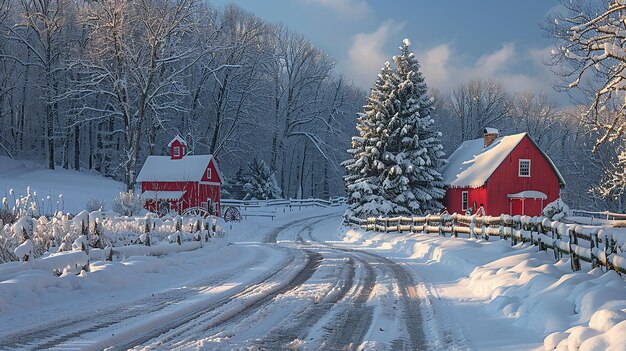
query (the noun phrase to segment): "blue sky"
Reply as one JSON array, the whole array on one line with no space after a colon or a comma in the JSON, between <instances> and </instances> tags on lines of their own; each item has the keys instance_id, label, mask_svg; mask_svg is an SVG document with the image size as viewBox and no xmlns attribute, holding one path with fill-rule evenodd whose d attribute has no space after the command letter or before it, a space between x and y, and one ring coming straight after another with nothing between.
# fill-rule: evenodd
<instances>
[{"instance_id":1,"label":"blue sky","mask_svg":"<svg viewBox=\"0 0 626 351\"><path fill-rule=\"evenodd\" d=\"M543 37L538 25L558 4L558 0L538 0L516 1L494 0L467 1L455 0L417 1L401 0L392 1L364 0L214 0L213 4L221 5L232 2L253 13L272 22L282 22L307 37L315 44L333 56L338 61L337 70L357 84L367 88L373 82L383 63L394 55L403 38L410 38L413 48L422 64L423 72L429 85L444 90L450 89L471 78L494 78L504 83L512 91L530 90L545 91L556 98L561 99L552 89L553 75L543 64L551 42Z\"/></svg>"}]
</instances>

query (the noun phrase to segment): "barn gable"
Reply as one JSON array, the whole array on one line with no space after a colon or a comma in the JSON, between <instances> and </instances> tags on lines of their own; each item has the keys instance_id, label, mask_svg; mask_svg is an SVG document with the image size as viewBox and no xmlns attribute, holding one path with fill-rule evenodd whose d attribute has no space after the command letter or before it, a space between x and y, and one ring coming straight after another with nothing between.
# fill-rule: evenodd
<instances>
[{"instance_id":1,"label":"barn gable","mask_svg":"<svg viewBox=\"0 0 626 351\"><path fill-rule=\"evenodd\" d=\"M223 182L223 178L222 174L217 166L217 163L212 160L211 160L207 166L204 173L203 178L202 176L201 182L205 182L211 184L222 184Z\"/></svg>"},{"instance_id":2,"label":"barn gable","mask_svg":"<svg viewBox=\"0 0 626 351\"><path fill-rule=\"evenodd\" d=\"M459 148L452 154L448 160L448 164L442 169L442 175L444 180L444 184L452 188L477 188L483 186L494 172L525 137L529 139L550 165L559 179L560 186L564 186L565 182L562 176L552 161L537 145L527 133L518 134L500 137L496 139L486 147L484 138L475 139L463 142Z\"/></svg>"}]
</instances>

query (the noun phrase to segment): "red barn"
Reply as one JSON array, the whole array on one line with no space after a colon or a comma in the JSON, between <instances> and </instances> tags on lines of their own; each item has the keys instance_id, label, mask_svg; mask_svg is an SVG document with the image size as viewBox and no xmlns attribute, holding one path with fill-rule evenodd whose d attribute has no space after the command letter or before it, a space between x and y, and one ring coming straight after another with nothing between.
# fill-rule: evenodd
<instances>
[{"instance_id":1,"label":"red barn","mask_svg":"<svg viewBox=\"0 0 626 351\"><path fill-rule=\"evenodd\" d=\"M187 209L195 207L201 207L218 216L220 215L220 192L223 178L215 160L211 155L185 155L187 148L187 143L180 136L176 136L168 145L170 149L170 156L148 156L137 178L137 182L141 183L142 194L146 200L145 207L150 211L164 214L170 211L176 211L181 213Z\"/></svg>"},{"instance_id":2,"label":"red barn","mask_svg":"<svg viewBox=\"0 0 626 351\"><path fill-rule=\"evenodd\" d=\"M497 129L487 128L484 132L484 138L466 141L449 157L448 163L442 170L446 190L444 204L450 213L464 213L469 209L473 214L482 203L486 214L496 216L502 214L538 216L546 205L560 197L560 190L565 184L564 179L552 161L537 145L527 133L499 137Z\"/></svg>"}]
</instances>

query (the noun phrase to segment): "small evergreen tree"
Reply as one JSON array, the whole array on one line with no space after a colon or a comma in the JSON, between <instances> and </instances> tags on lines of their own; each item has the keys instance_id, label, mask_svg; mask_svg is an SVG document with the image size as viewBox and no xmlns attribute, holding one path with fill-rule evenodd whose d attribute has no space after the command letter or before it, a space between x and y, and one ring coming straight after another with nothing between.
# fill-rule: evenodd
<instances>
[{"instance_id":1,"label":"small evergreen tree","mask_svg":"<svg viewBox=\"0 0 626 351\"><path fill-rule=\"evenodd\" d=\"M243 188L244 184L247 182L246 177L244 170L240 167L237 171L233 179L228 181L228 183L224 185L222 197L225 197L233 199L242 199L245 197L246 193Z\"/></svg>"},{"instance_id":2,"label":"small evergreen tree","mask_svg":"<svg viewBox=\"0 0 626 351\"><path fill-rule=\"evenodd\" d=\"M247 193L244 197L245 200L249 200L253 199L258 200L263 200L280 198L281 190L278 186L274 173L273 173L262 159L255 158L248 164L248 171L245 184L243 186L243 190Z\"/></svg>"}]
</instances>

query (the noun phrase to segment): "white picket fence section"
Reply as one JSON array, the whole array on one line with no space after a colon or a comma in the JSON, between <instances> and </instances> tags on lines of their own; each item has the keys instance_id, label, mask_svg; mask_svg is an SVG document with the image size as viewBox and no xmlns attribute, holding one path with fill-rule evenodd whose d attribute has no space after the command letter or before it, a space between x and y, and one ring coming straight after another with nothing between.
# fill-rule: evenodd
<instances>
[{"instance_id":1,"label":"white picket fence section","mask_svg":"<svg viewBox=\"0 0 626 351\"><path fill-rule=\"evenodd\" d=\"M346 219L346 224L351 226L355 225L368 231L391 232L401 233L405 232L426 234L431 233L456 238L462 235L468 238L481 238L487 240L494 237L504 240L510 240L512 245L522 242L527 242L537 246L539 250L545 251L549 249L553 251L556 261L567 254L571 259L572 270L576 271L581 269L580 259L590 263L592 268L600 266L626 274L626 255L619 246L614 235L618 229L602 227L586 227L576 224L569 224L551 220L544 217L535 217L502 215L498 217L488 216L467 216L459 214L446 214L414 217L375 218L361 219L352 217Z\"/></svg>"},{"instance_id":2,"label":"white picket fence section","mask_svg":"<svg viewBox=\"0 0 626 351\"><path fill-rule=\"evenodd\" d=\"M572 215L577 216L597 219L614 220L626 220L626 214L615 213L607 211L596 211L578 210L574 209L576 210L572 210Z\"/></svg>"}]
</instances>

